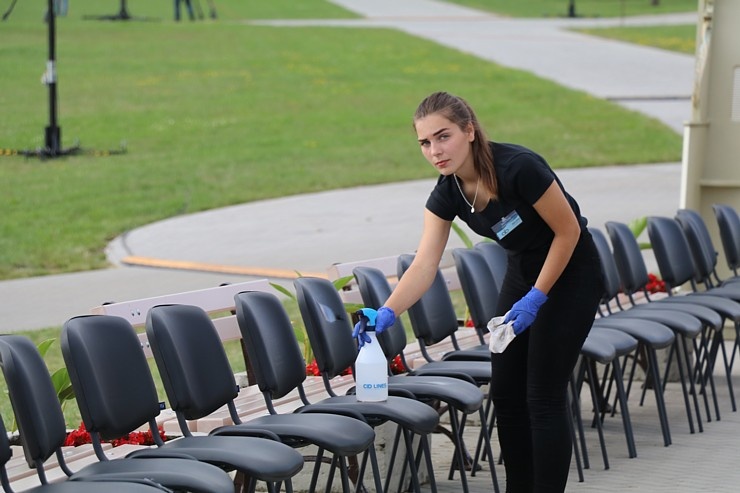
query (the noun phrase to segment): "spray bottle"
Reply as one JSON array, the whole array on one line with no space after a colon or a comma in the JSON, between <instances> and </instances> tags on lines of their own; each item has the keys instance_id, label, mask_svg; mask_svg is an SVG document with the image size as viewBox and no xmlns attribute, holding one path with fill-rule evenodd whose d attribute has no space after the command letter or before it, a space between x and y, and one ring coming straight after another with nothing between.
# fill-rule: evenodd
<instances>
[{"instance_id":1,"label":"spray bottle","mask_svg":"<svg viewBox=\"0 0 740 493\"><path fill-rule=\"evenodd\" d=\"M375 320L368 317L361 309L357 314L360 318L361 330L369 336L370 340L361 347L355 363L356 396L358 401L373 402L386 401L388 396L388 371L386 358L375 333Z\"/></svg>"}]
</instances>

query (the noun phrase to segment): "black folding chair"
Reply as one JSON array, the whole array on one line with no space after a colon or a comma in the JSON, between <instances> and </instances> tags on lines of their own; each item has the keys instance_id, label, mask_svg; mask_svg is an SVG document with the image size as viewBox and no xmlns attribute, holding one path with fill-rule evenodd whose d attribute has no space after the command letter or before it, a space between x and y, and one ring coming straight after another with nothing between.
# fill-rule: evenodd
<instances>
[{"instance_id":1,"label":"black folding chair","mask_svg":"<svg viewBox=\"0 0 740 493\"><path fill-rule=\"evenodd\" d=\"M740 261L740 216L734 208L728 205L722 204L713 204L713 209L719 229L721 242L723 247L723 252L728 266L733 272L735 277L739 277Z\"/></svg>"},{"instance_id":2,"label":"black folding chair","mask_svg":"<svg viewBox=\"0 0 740 493\"><path fill-rule=\"evenodd\" d=\"M77 399L84 424L91 436L97 454L101 456L100 438L116 438L148 424L156 444L156 448L134 453L130 456L186 456L218 466L227 471L236 471L248 480L248 490L253 491L258 481L264 481L269 491L279 491L282 483L291 491L291 478L303 468L303 458L300 453L282 443L276 435L267 431L255 433L261 437L229 436L187 436L164 443L157 432L156 418L160 412L159 401L151 372L136 333L127 320L115 316L91 315L72 318L63 325L61 340L62 352Z\"/></svg>"},{"instance_id":3,"label":"black folding chair","mask_svg":"<svg viewBox=\"0 0 740 493\"><path fill-rule=\"evenodd\" d=\"M356 349L348 352L347 348L354 345L350 318L333 284L326 279L303 277L294 280L299 307L325 387L331 398L314 403L318 406L323 405L336 406L340 404L365 416L372 425L374 421L382 423L389 421L399 425L398 431L404 441L406 456L405 464L410 472L411 485L416 493L420 492L417 462L424 458L429 475L432 491L436 493L436 484L428 437L436 428L439 422L438 412L431 407L416 400L412 393L401 389L389 389L391 394L386 402L359 402L354 395L337 396L332 387L331 380L353 364L357 355ZM419 437L419 457L415 457L412 440L414 436ZM385 490L388 490L389 474L386 478ZM395 457L396 449L394 445L391 463Z\"/></svg>"},{"instance_id":4,"label":"black folding chair","mask_svg":"<svg viewBox=\"0 0 740 493\"><path fill-rule=\"evenodd\" d=\"M690 285L690 291L686 296L667 298L671 300L687 298L692 302L701 303L714 309L725 318L733 321L736 333L740 336L740 289L733 289L732 286L710 287L703 291L698 290L696 280L702 276L692 258L688 242L678 222L672 218L652 216L648 218L648 233L660 272L669 294L672 294L673 289L685 285ZM707 368L707 372L712 371L716 357L711 356L719 351L722 355L733 412L737 410L735 401L731 375L731 362L727 356L722 331L718 330L715 334L708 361L712 362L712 368Z\"/></svg>"},{"instance_id":5,"label":"black folding chair","mask_svg":"<svg viewBox=\"0 0 740 493\"><path fill-rule=\"evenodd\" d=\"M184 436L191 436L186 420L199 419L226 405L234 424L219 427L211 431L209 435L251 435L264 429L276 434L285 443L295 448L317 445L318 452L309 492L315 492L324 450L334 455L326 489L330 491L335 469L339 467L343 492L350 493L347 459L367 452L371 454L377 487L381 485L375 455L373 428L365 423L351 417L328 414L292 414L278 415L268 399L269 414L243 422L239 417L234 400L238 394L238 388L225 351L215 327L207 313L199 307L187 305L159 305L149 310L146 326L147 335L172 409L176 412ZM270 352L265 347L257 351L249 347L250 341L246 341L248 351L254 355L250 360L254 368L265 356L270 357ZM244 311L240 308L239 320L244 320ZM295 361L305 369L302 359ZM357 490L363 487L358 480Z\"/></svg>"},{"instance_id":6,"label":"black folding chair","mask_svg":"<svg viewBox=\"0 0 740 493\"><path fill-rule=\"evenodd\" d=\"M54 454L61 468L73 483L68 488L79 485L84 481L102 481L108 478L118 481L140 481L145 478L171 489L208 493L233 493L234 485L228 475L213 465L198 462L186 454L154 455L147 456L145 451L141 458L133 459L127 458L111 460L103 453L99 456L100 461L89 465L78 471L74 472L67 466L62 448L66 438L66 427L63 413L45 363L35 345L26 337L15 335L2 335L0 339L0 362L6 381L10 398L28 466L36 470L42 484L48 484L44 463ZM88 491L93 487L81 486L79 492L84 488ZM99 442L97 448L102 452Z\"/></svg>"}]
</instances>

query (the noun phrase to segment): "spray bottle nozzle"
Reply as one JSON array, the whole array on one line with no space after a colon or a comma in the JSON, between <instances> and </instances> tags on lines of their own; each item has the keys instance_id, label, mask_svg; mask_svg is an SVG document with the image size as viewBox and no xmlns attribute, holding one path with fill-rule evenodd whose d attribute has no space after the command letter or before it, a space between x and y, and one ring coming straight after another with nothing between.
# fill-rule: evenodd
<instances>
[{"instance_id":1,"label":"spray bottle nozzle","mask_svg":"<svg viewBox=\"0 0 740 493\"><path fill-rule=\"evenodd\" d=\"M359 317L362 328L371 327L374 329L376 322L377 311L373 309L369 308L362 308L354 313Z\"/></svg>"}]
</instances>

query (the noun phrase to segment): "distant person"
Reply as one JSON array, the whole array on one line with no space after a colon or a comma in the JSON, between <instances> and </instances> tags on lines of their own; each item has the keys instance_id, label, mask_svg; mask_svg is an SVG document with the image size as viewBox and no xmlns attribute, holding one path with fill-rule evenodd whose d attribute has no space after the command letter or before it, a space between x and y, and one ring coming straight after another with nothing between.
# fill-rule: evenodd
<instances>
[{"instance_id":1,"label":"distant person","mask_svg":"<svg viewBox=\"0 0 740 493\"><path fill-rule=\"evenodd\" d=\"M174 20L179 22L181 17L180 12L181 3L184 3L191 21L195 21L195 17L191 0L174 0Z\"/></svg>"},{"instance_id":2,"label":"distant person","mask_svg":"<svg viewBox=\"0 0 740 493\"><path fill-rule=\"evenodd\" d=\"M376 316L376 332L381 332L394 323L396 317L417 302L433 282L455 218L460 218L475 232L496 241L508 251L508 265L496 311L512 324L516 336L503 353L491 354L492 374L491 388L497 420L498 436L505 467L507 493L562 493L565 489L570 467L572 448L567 401L567 387L583 343L592 326L602 289L601 270L598 253L576 202L567 192L544 158L524 146L489 141L471 107L462 98L439 91L424 99L415 112L413 123L422 153L440 175L426 202L423 231L414 260ZM361 344L364 335L355 328Z\"/></svg>"}]
</instances>

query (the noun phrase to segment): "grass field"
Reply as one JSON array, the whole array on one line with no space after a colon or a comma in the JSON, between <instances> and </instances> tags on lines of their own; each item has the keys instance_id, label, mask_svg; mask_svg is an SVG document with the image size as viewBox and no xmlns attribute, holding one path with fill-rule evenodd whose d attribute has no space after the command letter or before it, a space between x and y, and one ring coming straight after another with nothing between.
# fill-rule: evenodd
<instances>
[{"instance_id":1,"label":"grass field","mask_svg":"<svg viewBox=\"0 0 740 493\"><path fill-rule=\"evenodd\" d=\"M419 155L410 120L417 103L430 92L441 89L460 94L470 101L493 139L523 143L546 155L554 168L673 161L680 159L681 136L654 120L519 71L510 70L396 31L376 29L284 28L249 25L244 19L289 18L347 18L353 15L321 0L273 0L269 2L217 1L219 20L173 22L170 2L128 1L129 14L154 20L118 22L87 20L83 16L116 13L118 1L74 0L66 17L57 19L57 72L59 84L59 120L65 147L78 140L87 154L51 160L0 155L0 280L105 267L104 247L108 241L129 229L175 215L261 199L350 186L431 177L435 175ZM13 14L0 27L0 147L9 150L40 148L48 118L47 88L38 83L47 59L47 30L39 3L19 2ZM59 327L29 334L37 341L58 336ZM92 152L118 148L123 140L128 152L105 157ZM52 370L62 365L58 349L52 349L47 359ZM0 413L7 419L10 411L7 399L0 399ZM68 423L75 427L79 418L71 411ZM240 354L232 350L232 360L238 365Z\"/></svg>"},{"instance_id":2,"label":"grass field","mask_svg":"<svg viewBox=\"0 0 740 493\"><path fill-rule=\"evenodd\" d=\"M697 0L659 0L658 5L652 5L652 0L573 0L576 16L581 17L613 17L697 11L698 7ZM568 16L570 0L521 0L517 1L505 0L449 0L455 3L512 17L563 17Z\"/></svg>"},{"instance_id":3,"label":"grass field","mask_svg":"<svg viewBox=\"0 0 740 493\"><path fill-rule=\"evenodd\" d=\"M419 100L434 90L445 89L467 97L495 140L523 142L544 154L555 167L670 161L680 159L681 137L661 124L611 104L517 71L509 70L395 31L375 29L289 28L245 25L225 17L216 21L174 23L168 10L156 11L147 3L129 1L132 14L163 18L158 22L106 22L81 19L84 13L101 13L100 2L77 0L68 16L58 21L59 122L65 147L77 141L87 150L117 149L124 140L128 151L125 155L104 157L84 155L46 161L15 156L0 157L3 220L0 233L0 278L13 278L105 267L103 248L110 239L132 228L174 215L267 198L333 188L430 177L435 172L424 164L414 142L409 119ZM0 70L0 148L33 149L43 145L43 130L48 121L47 90L38 82L46 61L45 26L27 1L1 27L0 63L13 70ZM236 17L239 1L218 2L226 13L232 5ZM292 16L291 2L283 1L283 17Z\"/></svg>"},{"instance_id":4,"label":"grass field","mask_svg":"<svg viewBox=\"0 0 740 493\"><path fill-rule=\"evenodd\" d=\"M675 25L669 26L631 27L588 29L579 29L578 31L597 36L650 46L692 55L696 53L696 25Z\"/></svg>"}]
</instances>

